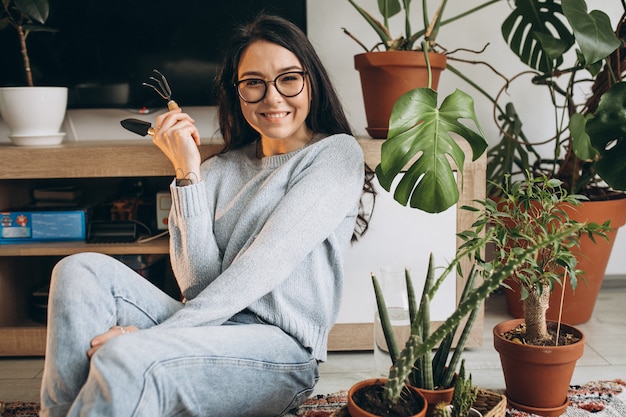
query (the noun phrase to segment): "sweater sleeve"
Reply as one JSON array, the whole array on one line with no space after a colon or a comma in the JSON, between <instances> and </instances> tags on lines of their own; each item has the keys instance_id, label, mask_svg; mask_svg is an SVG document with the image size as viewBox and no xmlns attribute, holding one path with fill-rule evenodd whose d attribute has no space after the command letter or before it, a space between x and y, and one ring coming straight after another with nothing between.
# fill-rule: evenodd
<instances>
[{"instance_id":1,"label":"sweater sleeve","mask_svg":"<svg viewBox=\"0 0 626 417\"><path fill-rule=\"evenodd\" d=\"M291 274L316 247L323 244L348 217L355 219L363 183L363 153L355 138L338 135L320 141L309 148L318 147L313 157L290 178L287 190L262 227L228 267L194 298L186 302L185 307L158 326L162 327L187 327L220 324L273 290ZM189 245L188 251L200 250ZM211 266L205 265L209 271Z\"/></svg>"}]
</instances>

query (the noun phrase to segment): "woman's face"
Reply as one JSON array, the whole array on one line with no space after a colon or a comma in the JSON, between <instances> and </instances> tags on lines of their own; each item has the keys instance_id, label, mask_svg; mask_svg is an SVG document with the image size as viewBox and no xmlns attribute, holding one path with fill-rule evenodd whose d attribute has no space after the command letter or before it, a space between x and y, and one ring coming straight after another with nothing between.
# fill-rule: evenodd
<instances>
[{"instance_id":1,"label":"woman's face","mask_svg":"<svg viewBox=\"0 0 626 417\"><path fill-rule=\"evenodd\" d=\"M304 84L301 92L293 97L286 97L279 93L273 81L280 75L291 72L305 71L295 54L279 45L265 41L256 41L248 46L241 56L238 69L238 80L252 80L243 83L242 88L263 89L263 83L250 79L258 79L266 81L266 92L264 98L255 103L246 102L240 96L240 102L243 115L249 124L260 134L265 146L274 141L285 153L299 148L310 141L312 134L306 126L305 121L310 109L310 88L307 75L304 76ZM280 90L290 95L299 90L289 91L293 83L299 83L299 74L293 74L293 78L289 74L278 81Z\"/></svg>"}]
</instances>

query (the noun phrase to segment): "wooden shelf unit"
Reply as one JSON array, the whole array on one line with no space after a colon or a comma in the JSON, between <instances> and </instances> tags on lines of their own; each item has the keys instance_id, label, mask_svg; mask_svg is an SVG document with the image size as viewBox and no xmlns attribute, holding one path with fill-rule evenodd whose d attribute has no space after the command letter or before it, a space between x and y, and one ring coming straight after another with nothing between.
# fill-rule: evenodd
<instances>
[{"instance_id":1,"label":"wooden shelf unit","mask_svg":"<svg viewBox=\"0 0 626 417\"><path fill-rule=\"evenodd\" d=\"M78 182L88 185L95 182L99 185L108 181L117 181L121 178L162 178L168 181L174 176L171 162L148 140L119 142L78 142L46 147L23 147L8 145L0 145L0 158L3 162L0 172L0 209L19 206L28 202L32 185L56 179L66 185ZM58 258L78 252L93 251L114 255L137 254L168 254L168 238L164 237L144 243L116 244L90 244L83 242L65 242L13 244L0 244L0 356L39 356L45 353L45 326L29 319L29 295L39 286L47 282L51 266ZM222 147L218 142L200 146L203 157L207 157L220 151Z\"/></svg>"},{"instance_id":2,"label":"wooden shelf unit","mask_svg":"<svg viewBox=\"0 0 626 417\"><path fill-rule=\"evenodd\" d=\"M95 141L67 143L58 146L42 147L21 147L0 143L0 158L3 162L0 172L0 209L25 204L30 198L30 187L38 181L58 180L67 185L77 181L84 185L135 177L161 177L169 180L173 176L171 162L148 140L119 142ZM45 349L45 326L29 320L28 306L29 296L36 287L47 280L52 261L60 257L84 251L96 251L111 255L168 254L168 238L161 238L148 243L118 244L88 244L84 242L67 242L0 245L0 356L43 356ZM372 323L339 323L333 328L329 337L329 350L372 350ZM467 154L464 170L465 181L458 206L471 203L473 199L484 197L486 160L484 156L474 163L469 156L471 151L465 143L459 143ZM359 138L368 165L374 169L380 160L380 148L383 140ZM213 141L200 147L203 158L216 154L223 148L219 142ZM469 346L482 344L482 313L472 333ZM464 230L473 220L467 212L459 211L457 218L457 230ZM460 295L461 285L457 285L457 299Z\"/></svg>"}]
</instances>

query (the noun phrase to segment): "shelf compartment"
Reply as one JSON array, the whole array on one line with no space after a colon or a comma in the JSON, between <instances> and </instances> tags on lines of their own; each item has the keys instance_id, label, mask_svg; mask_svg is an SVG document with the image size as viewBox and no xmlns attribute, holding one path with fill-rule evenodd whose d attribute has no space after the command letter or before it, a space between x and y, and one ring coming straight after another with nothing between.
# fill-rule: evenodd
<instances>
[{"instance_id":1,"label":"shelf compartment","mask_svg":"<svg viewBox=\"0 0 626 417\"><path fill-rule=\"evenodd\" d=\"M45 354L46 336L46 326L32 322L32 324L26 323L23 325L12 327L4 327L0 328L0 356L42 356Z\"/></svg>"},{"instance_id":2,"label":"shelf compartment","mask_svg":"<svg viewBox=\"0 0 626 417\"><path fill-rule=\"evenodd\" d=\"M35 243L13 244L6 244L0 245L0 256L65 256L82 252L98 252L111 255L136 254L169 254L169 238L166 236L144 243L123 243L105 244L87 243L82 241L78 242L51 242Z\"/></svg>"}]
</instances>

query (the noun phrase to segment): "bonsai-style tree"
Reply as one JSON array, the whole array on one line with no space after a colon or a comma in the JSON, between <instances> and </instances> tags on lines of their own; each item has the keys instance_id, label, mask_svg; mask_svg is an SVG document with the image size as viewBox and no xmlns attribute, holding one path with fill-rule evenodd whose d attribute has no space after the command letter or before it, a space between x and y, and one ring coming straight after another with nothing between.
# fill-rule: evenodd
<instances>
[{"instance_id":1,"label":"bonsai-style tree","mask_svg":"<svg viewBox=\"0 0 626 417\"><path fill-rule=\"evenodd\" d=\"M577 259L574 253L582 235L587 234L593 241L596 236L607 238L605 233L609 230L609 221L601 225L594 223L581 223L570 219L568 213L587 197L569 194L562 186L562 182L557 179L551 179L544 175L533 178L527 171L524 181L511 181L511 177L502 185L497 185L500 197L496 200L488 199L480 202L483 207L476 222L477 227L489 227L493 234L491 241L495 249L495 258L489 267L498 269L500 264L508 262L512 258L519 258L527 248L556 234L563 236L523 259L522 265L510 276L519 282L523 301L527 343L536 345L553 344L553 339L547 328L546 313L549 307L550 294L557 283L564 286L566 281L575 289L582 274L576 267Z\"/></svg>"},{"instance_id":2,"label":"bonsai-style tree","mask_svg":"<svg viewBox=\"0 0 626 417\"><path fill-rule=\"evenodd\" d=\"M27 38L31 32L40 31L46 31L51 32L56 30L44 26L49 14L49 5L48 0L2 0L2 8L0 8L0 30L8 27L12 27L17 31L21 53L23 60L27 86L34 86L27 46Z\"/></svg>"}]
</instances>

